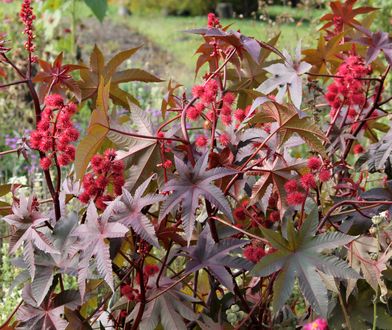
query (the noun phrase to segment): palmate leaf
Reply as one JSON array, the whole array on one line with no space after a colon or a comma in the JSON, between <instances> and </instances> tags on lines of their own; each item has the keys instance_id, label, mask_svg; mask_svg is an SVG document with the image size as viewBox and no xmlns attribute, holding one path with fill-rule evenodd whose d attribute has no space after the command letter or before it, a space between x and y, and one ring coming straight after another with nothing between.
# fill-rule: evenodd
<instances>
[{"instance_id":1,"label":"palmate leaf","mask_svg":"<svg viewBox=\"0 0 392 330\"><path fill-rule=\"evenodd\" d=\"M136 189L134 196L124 188L123 193L115 208L116 213L118 213L115 218L118 222L129 228L132 228L140 237L156 247L159 247L159 245L154 228L149 219L142 213L142 209L146 206L154 204L162 201L166 198L162 195L150 194L143 196L147 188L151 181L152 177L151 177Z\"/></svg>"},{"instance_id":2,"label":"palmate leaf","mask_svg":"<svg viewBox=\"0 0 392 330\"><path fill-rule=\"evenodd\" d=\"M384 170L392 161L392 128L377 142L370 145L368 151L363 155L362 155L358 161L362 167L368 166L366 167L372 172L380 170Z\"/></svg>"},{"instance_id":3,"label":"palmate leaf","mask_svg":"<svg viewBox=\"0 0 392 330\"><path fill-rule=\"evenodd\" d=\"M42 303L37 304L32 295L31 287L28 285L24 287L22 294L23 304L18 310L16 316L17 320L21 322L18 326L18 329L25 330L39 330L43 329L60 330L66 330L68 323L63 317L65 308L70 310L74 310L81 304L80 299L76 290L67 290L57 294L52 293L47 295Z\"/></svg>"},{"instance_id":4,"label":"palmate leaf","mask_svg":"<svg viewBox=\"0 0 392 330\"><path fill-rule=\"evenodd\" d=\"M245 108L252 102L253 98L251 94L248 91L258 87L266 78L266 72L263 68L278 61L279 60L270 61L266 61L272 51L271 49L263 48L257 61L254 60L249 54L245 54L242 63L240 71L231 68L227 69L227 78L231 83L229 89L239 93L237 104L238 108ZM274 48L281 34L278 34L266 43Z\"/></svg>"},{"instance_id":5,"label":"palmate leaf","mask_svg":"<svg viewBox=\"0 0 392 330\"><path fill-rule=\"evenodd\" d=\"M353 278L360 278L360 275L354 270L344 261L332 255L327 255L320 254L322 250L335 248L353 241L356 237L343 234L338 232L316 235L318 220L318 214L317 207L313 209L298 232L294 228L293 224L290 220L287 225L287 239L280 233L265 228L261 229L264 236L277 251L263 258L251 271L252 275L266 277L280 270L274 287L273 300L272 304L275 312L278 312L289 297L296 277L298 279L300 288L305 298L316 312L323 317L327 317L328 305L327 290L318 272L320 271L324 273L335 277L348 279Z\"/></svg>"},{"instance_id":6,"label":"palmate leaf","mask_svg":"<svg viewBox=\"0 0 392 330\"><path fill-rule=\"evenodd\" d=\"M68 89L72 92L79 101L81 100L81 91L78 85L76 79L75 81L70 73L77 70L83 69L87 69L87 67L80 65L71 65L73 64L64 65L62 64L63 60L63 53L60 53L56 58L52 64L43 60L39 60L39 64L42 70L38 72L33 79L33 82L40 84L38 91L39 97L42 102L49 92L54 93L65 93Z\"/></svg>"},{"instance_id":7,"label":"palmate leaf","mask_svg":"<svg viewBox=\"0 0 392 330\"><path fill-rule=\"evenodd\" d=\"M189 303L197 301L195 299L182 293L177 286L174 287L168 290L167 289L173 282L170 278L163 277L160 282L160 287L157 288L152 285L153 288L148 290L146 295L148 299L157 295L162 291L167 290L167 291L147 304L140 324L138 328L145 330L155 330L160 323L164 330L179 330L186 329L186 324L183 320L195 321L198 315L194 313ZM126 322L129 322L135 318L140 308L140 303L138 303L133 310L131 314L127 317Z\"/></svg>"},{"instance_id":8,"label":"palmate leaf","mask_svg":"<svg viewBox=\"0 0 392 330\"><path fill-rule=\"evenodd\" d=\"M389 261L392 256L392 251L387 249L384 253L380 253L376 259L371 257L379 252L378 241L374 237L359 237L356 241L351 243L348 256L353 268L359 272L361 272L364 278L374 291L379 291L382 297L386 296L388 292L388 288L381 273L386 270ZM348 298L355 286L356 281L355 279L350 282L350 286L346 296Z\"/></svg>"},{"instance_id":9,"label":"palmate leaf","mask_svg":"<svg viewBox=\"0 0 392 330\"><path fill-rule=\"evenodd\" d=\"M221 190L213 184L213 181L229 175L235 174L235 171L219 167L207 171L208 159L208 154L204 153L198 160L193 168L188 167L180 158L175 157L175 163L178 177L167 182L162 189L163 192L174 192L166 199L161 208L159 218L161 220L171 211L177 209L181 202L182 208L182 215L183 225L187 241L189 246L195 222L195 212L199 204L199 198L202 196L214 205L230 219L233 220L233 218L229 204Z\"/></svg>"},{"instance_id":10,"label":"palmate leaf","mask_svg":"<svg viewBox=\"0 0 392 330\"><path fill-rule=\"evenodd\" d=\"M32 279L34 279L36 269L35 265L34 250L36 248L44 252L55 254L59 253L54 247L51 241L40 231L38 229L45 221L49 221L49 219L45 217L38 212L33 204L33 195L28 198L21 193L19 197L19 202L14 201L12 208L13 214L5 216L3 220L15 228L15 231L11 238L10 245L11 253L15 253L17 249L23 246L23 257Z\"/></svg>"},{"instance_id":11,"label":"palmate leaf","mask_svg":"<svg viewBox=\"0 0 392 330\"><path fill-rule=\"evenodd\" d=\"M80 70L81 79L78 83L82 93L82 101L91 98L95 101L97 96L98 89L101 78L103 79L105 84L110 84L110 91L109 95L113 102L126 108L129 106L129 101L138 105L138 101L130 94L119 88L120 83L135 81L152 82L161 82L161 80L155 76L141 69L129 69L122 71L117 71L118 67L131 57L138 51L140 47L138 47L123 51L116 55L105 64L105 59L100 49L96 45L90 57L90 65L88 68Z\"/></svg>"},{"instance_id":12,"label":"palmate leaf","mask_svg":"<svg viewBox=\"0 0 392 330\"><path fill-rule=\"evenodd\" d=\"M285 93L288 92L291 100L295 107L299 109L302 102L302 75L311 69L311 64L301 60L301 44L298 44L296 51L296 55L294 59L291 56L286 50L283 51L284 59L284 63L275 63L263 69L272 75L274 75L262 83L256 90L264 94L268 94L278 88L278 92L276 98L277 102L282 103Z\"/></svg>"},{"instance_id":13,"label":"palmate leaf","mask_svg":"<svg viewBox=\"0 0 392 330\"><path fill-rule=\"evenodd\" d=\"M96 207L93 203L89 204L87 211L86 223L78 226L73 232L72 235L77 237L79 240L78 246L81 253L78 270L79 273L78 278L79 288L82 300L84 296L86 287L85 280L87 279L90 260L95 257L98 272L104 279L111 289L114 291L113 283L112 262L110 258L109 245L106 240L112 238L120 238L125 236L129 229L122 224L117 222L108 222L112 214L116 201L114 201L109 205L101 215L98 215Z\"/></svg>"},{"instance_id":14,"label":"palmate leaf","mask_svg":"<svg viewBox=\"0 0 392 330\"><path fill-rule=\"evenodd\" d=\"M229 255L230 252L249 243L248 241L230 238L222 240L218 243L215 243L210 232L209 226L206 226L198 238L197 243L198 244L182 249L191 260L187 264L185 271L190 273L195 272L203 268L208 268L220 283L230 290L233 290L233 281L231 276L225 267L248 269L250 268L252 264L243 258Z\"/></svg>"},{"instance_id":15,"label":"palmate leaf","mask_svg":"<svg viewBox=\"0 0 392 330\"><path fill-rule=\"evenodd\" d=\"M352 46L350 42L341 43L342 39L345 35L343 32L326 41L324 35L321 34L316 48L303 50L302 54L306 56L302 59L306 62L311 64L312 66L310 73L322 75L329 74L334 74L337 68L342 61L342 59L336 55L338 55L345 51L351 50ZM324 80L328 79L324 76Z\"/></svg>"},{"instance_id":16,"label":"palmate leaf","mask_svg":"<svg viewBox=\"0 0 392 330\"><path fill-rule=\"evenodd\" d=\"M370 7L361 7L353 8L357 0L347 0L342 2L338 1L333 1L329 4L331 8L332 12L325 15L320 18L320 21L328 21L320 28L325 30L334 25L334 18L340 18L345 28L349 27L350 28L355 26L353 25L360 25L360 22L356 18L357 15L369 13L377 9L376 8Z\"/></svg>"},{"instance_id":17,"label":"palmate leaf","mask_svg":"<svg viewBox=\"0 0 392 330\"><path fill-rule=\"evenodd\" d=\"M237 69L238 72L240 68L240 61L247 53L254 61L258 61L262 47L266 47L278 53L276 49L267 44L262 43L252 38L247 37L236 31L228 31L229 26L220 29L215 27L209 28L192 29L184 32L202 35L205 42L197 49L196 54L200 54L196 66L196 75L201 67L208 62L210 72L214 72L217 68L216 62L210 55L214 50L211 41L215 41L219 43L218 48L225 50L232 50L234 46L236 52L229 60L230 63L234 65Z\"/></svg>"},{"instance_id":18,"label":"palmate leaf","mask_svg":"<svg viewBox=\"0 0 392 330\"><path fill-rule=\"evenodd\" d=\"M247 123L255 125L270 122L275 122L279 125L277 133L279 137L279 143L278 147L282 146L289 138L295 134L305 141L309 146L311 148L326 157L326 152L322 142L326 140L324 133L319 128L309 117L300 118L295 108L291 105L282 105L278 103L270 101L266 102L263 98L260 102L257 98L254 107L259 107L262 109L254 115Z\"/></svg>"},{"instance_id":19,"label":"palmate leaf","mask_svg":"<svg viewBox=\"0 0 392 330\"><path fill-rule=\"evenodd\" d=\"M355 27L365 35L354 41L360 44L366 46L367 50L366 59L366 63L369 64L373 62L376 59L380 52L383 52L387 61L389 65L392 65L392 39L387 32L378 31L376 32L372 32L368 30L361 26L357 26Z\"/></svg>"},{"instance_id":20,"label":"palmate leaf","mask_svg":"<svg viewBox=\"0 0 392 330\"><path fill-rule=\"evenodd\" d=\"M260 177L253 186L252 189L252 194L250 200L251 204L257 203L268 193L271 186L273 191L277 193L279 198L278 203L278 208L282 216L288 207L286 200L287 200L286 196L287 194L284 188L284 184L293 177L292 173L302 173L306 168L306 161L290 159L289 157L285 157L285 162L280 158L276 158L275 160L264 162L263 166L255 166L252 171L252 175L256 175Z\"/></svg>"},{"instance_id":21,"label":"palmate leaf","mask_svg":"<svg viewBox=\"0 0 392 330\"><path fill-rule=\"evenodd\" d=\"M156 139L139 138L123 134L122 132L129 133L134 133L145 136L157 136L157 129L153 127L151 120L147 113L138 107L130 104L131 111L130 116L131 122L120 123L114 118L110 120L110 125L112 130L108 133L108 138L120 148L117 153L118 158L128 162L131 167L130 176L127 181L127 187L135 187L140 185L153 174L157 174L159 176L163 173L161 168L157 168L157 164L161 163L160 145ZM173 137L178 128L174 127L163 133L168 138Z\"/></svg>"}]
</instances>

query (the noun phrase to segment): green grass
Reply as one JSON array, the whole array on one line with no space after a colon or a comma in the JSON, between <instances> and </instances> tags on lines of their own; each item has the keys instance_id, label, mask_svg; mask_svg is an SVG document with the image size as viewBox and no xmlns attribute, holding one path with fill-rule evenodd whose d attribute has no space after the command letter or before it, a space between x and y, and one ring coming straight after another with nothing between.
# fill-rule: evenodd
<instances>
[{"instance_id":1,"label":"green grass","mask_svg":"<svg viewBox=\"0 0 392 330\"><path fill-rule=\"evenodd\" d=\"M281 6L275 5L273 6L267 6L266 11L269 17L274 18L279 16L286 15L292 17L296 21L312 21L319 18L326 12L325 10L310 8L293 8L289 6Z\"/></svg>"},{"instance_id":2,"label":"green grass","mask_svg":"<svg viewBox=\"0 0 392 330\"><path fill-rule=\"evenodd\" d=\"M200 36L182 32L185 30L198 27L202 27L206 25L206 17L165 17L161 16L157 17L148 17L132 16L126 20L128 25L143 35L166 51L173 55L175 60L178 61L181 66L185 65L184 71L181 75L183 79L186 74L186 81L178 79L183 82L188 82L193 79L192 73L194 69L197 57L194 53L202 41ZM263 41L267 41L280 31L281 35L278 45L279 48L287 48L289 51L294 49L298 41L302 39L302 45L307 46L314 43L314 38L309 33L309 24L303 24L297 27L295 24L276 26L272 26L262 22L254 20L236 19L221 20L223 25L232 24L231 28L240 31L244 34Z\"/></svg>"}]
</instances>

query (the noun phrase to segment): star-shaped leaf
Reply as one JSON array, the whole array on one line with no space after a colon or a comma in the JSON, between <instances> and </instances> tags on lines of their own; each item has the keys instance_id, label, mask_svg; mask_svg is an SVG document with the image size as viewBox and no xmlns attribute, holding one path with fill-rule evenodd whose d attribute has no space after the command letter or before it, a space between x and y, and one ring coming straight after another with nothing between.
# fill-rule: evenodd
<instances>
[{"instance_id":1,"label":"star-shaped leaf","mask_svg":"<svg viewBox=\"0 0 392 330\"><path fill-rule=\"evenodd\" d=\"M154 204L164 200L166 198L162 195L150 194L143 196L147 188L151 181L152 176L136 189L134 196L124 188L123 193L119 202L118 208L116 205L118 215L116 218L118 222L129 228L132 228L140 237L156 247L159 247L159 245L154 228L149 219L142 213L142 209L146 206Z\"/></svg>"},{"instance_id":2,"label":"star-shaped leaf","mask_svg":"<svg viewBox=\"0 0 392 330\"><path fill-rule=\"evenodd\" d=\"M329 21L323 25L321 29L327 29L334 25L334 19L339 18L342 22L343 25L351 27L355 25L360 25L360 22L355 17L360 14L365 14L376 10L376 8L370 7L361 7L353 8L357 0L347 0L342 3L339 1L333 1L330 3L330 7L333 13L329 13L320 18L320 21Z\"/></svg>"},{"instance_id":3,"label":"star-shaped leaf","mask_svg":"<svg viewBox=\"0 0 392 330\"><path fill-rule=\"evenodd\" d=\"M178 175L178 177L167 182L161 191L166 192L174 191L164 202L160 211L159 219L161 220L171 211L178 208L181 202L182 208L182 219L187 242L190 242L195 222L195 212L198 207L201 195L213 204L229 218L233 219L229 203L219 188L213 184L213 181L229 175L235 174L235 171L219 167L207 170L208 160L207 153L201 156L193 168L186 165L180 158L175 157L175 164Z\"/></svg>"},{"instance_id":4,"label":"star-shaped leaf","mask_svg":"<svg viewBox=\"0 0 392 330\"><path fill-rule=\"evenodd\" d=\"M197 314L194 313L189 302L196 302L196 299L181 292L178 285L170 289L167 288L175 282L169 278L163 277L160 281L160 285L157 289L152 282L154 278L149 278L150 287L154 287L151 289L147 289L146 298L150 299L153 297L158 297L147 303L139 328L145 330L155 330L160 323L163 329L178 330L185 329L186 325L183 319L194 321L197 319ZM140 306L139 302L125 321L128 322L135 319L138 313Z\"/></svg>"},{"instance_id":5,"label":"star-shaped leaf","mask_svg":"<svg viewBox=\"0 0 392 330\"><path fill-rule=\"evenodd\" d=\"M71 310L76 309L81 303L76 290L68 290L64 291L59 294L52 293L47 295L43 303L37 304L32 295L31 287L28 284L23 291L22 296L24 303L18 310L16 316L17 320L21 322L17 329L29 330L27 329L34 330L46 329L57 330L64 330L67 328L68 322L63 318L65 307Z\"/></svg>"},{"instance_id":6,"label":"star-shaped leaf","mask_svg":"<svg viewBox=\"0 0 392 330\"><path fill-rule=\"evenodd\" d=\"M63 53L60 53L56 58L52 64L40 59L38 62L41 68L41 72L40 70L33 79L33 81L40 84L38 91L39 96L41 101L46 97L49 92L54 93L64 93L67 89L74 93L75 96L80 102L81 98L81 91L76 81L75 81L70 73L73 71L84 69L88 69L85 66L68 64L69 65L63 65Z\"/></svg>"},{"instance_id":7,"label":"star-shaped leaf","mask_svg":"<svg viewBox=\"0 0 392 330\"><path fill-rule=\"evenodd\" d=\"M138 47L120 52L112 58L106 63L102 52L96 45L90 57L90 64L88 68L80 70L81 77L82 81L78 82L82 93L82 100L85 100L89 98L96 99L101 77L103 78L105 84L110 83L110 97L114 103L122 106L128 108L130 101L135 104L139 102L130 94L119 87L121 83L134 81L151 82L162 82L159 78L141 69L128 69L121 71L117 71L119 66L135 54L141 48Z\"/></svg>"},{"instance_id":8,"label":"star-shaped leaf","mask_svg":"<svg viewBox=\"0 0 392 330\"><path fill-rule=\"evenodd\" d=\"M32 279L34 279L36 267L35 266L34 249L36 248L44 252L56 254L59 253L54 247L52 243L39 229L45 221L49 221L49 219L40 214L34 205L34 197L30 196L28 199L25 195L21 194L18 202L14 201L12 208L13 213L4 217L3 220L15 228L15 232L12 234L10 245L11 253L15 253L17 249L23 245L23 258L26 264Z\"/></svg>"},{"instance_id":9,"label":"star-shaped leaf","mask_svg":"<svg viewBox=\"0 0 392 330\"><path fill-rule=\"evenodd\" d=\"M326 318L328 310L328 303L327 290L318 272L321 272L336 278L360 278L359 274L348 266L346 262L331 254L329 255L321 254L322 251L333 249L353 241L356 237L343 234L339 232L328 232L320 235L316 235L318 223L318 211L315 207L298 231L294 229L293 221L288 221L287 226L287 239L285 235L265 228L261 229L264 236L277 251L264 257L253 269L251 273L255 276L265 277L279 271L278 275L273 287L273 299L272 304L274 312L278 312L290 296L295 282L295 278L298 278L300 289L306 299L317 313Z\"/></svg>"},{"instance_id":10,"label":"star-shaped leaf","mask_svg":"<svg viewBox=\"0 0 392 330\"><path fill-rule=\"evenodd\" d=\"M389 65L392 65L392 39L387 32L377 31L379 32L372 32L360 26L356 26L357 29L364 33L365 36L361 37L355 41L360 44L361 44L367 47L366 63L369 64L373 62L376 59L380 52L383 52L387 61Z\"/></svg>"},{"instance_id":11,"label":"star-shaped leaf","mask_svg":"<svg viewBox=\"0 0 392 330\"><path fill-rule=\"evenodd\" d=\"M277 102L282 103L285 94L288 92L291 100L295 107L299 109L302 102L302 80L301 75L307 72L311 69L311 64L301 61L301 45L299 44L296 50L296 57L293 59L289 53L285 49L283 52L285 59L284 63L273 64L265 68L264 70L274 75L262 83L256 90L264 94L268 94L278 88L278 93L276 97Z\"/></svg>"},{"instance_id":12,"label":"star-shaped leaf","mask_svg":"<svg viewBox=\"0 0 392 330\"><path fill-rule=\"evenodd\" d=\"M327 41L325 40L324 35L321 34L317 45L317 48L304 50L301 52L306 56L302 59L306 62L312 64L312 69L309 71L314 74L318 74L322 75L327 74L334 74L337 68L343 60L339 56L342 52L350 50L352 47L351 43L345 42L346 43L341 43L344 33L340 33Z\"/></svg>"},{"instance_id":13,"label":"star-shaped leaf","mask_svg":"<svg viewBox=\"0 0 392 330\"><path fill-rule=\"evenodd\" d=\"M98 272L103 277L110 288L114 291L113 283L112 262L110 258L109 245L106 239L124 237L129 230L127 227L120 223L116 222L109 222L115 202L112 202L101 215L98 215L97 209L93 203L90 203L87 209L86 223L78 226L73 232L73 235L79 238L79 246L81 251L81 255L79 263L79 271L78 280L80 293L82 298L84 297L86 285L85 280L87 279L90 260L95 257Z\"/></svg>"},{"instance_id":14,"label":"star-shaped leaf","mask_svg":"<svg viewBox=\"0 0 392 330\"><path fill-rule=\"evenodd\" d=\"M223 239L218 244L213 241L210 231L209 226L206 226L198 238L197 244L183 249L191 260L187 264L185 271L190 273L195 272L203 268L208 268L220 283L230 290L233 290L233 281L231 276L225 267L229 267L239 269L249 269L252 264L243 258L236 256L230 256L230 252L250 242L232 238Z\"/></svg>"},{"instance_id":15,"label":"star-shaped leaf","mask_svg":"<svg viewBox=\"0 0 392 330\"><path fill-rule=\"evenodd\" d=\"M282 146L291 137L295 134L305 141L312 149L325 156L325 149L322 142L326 140L324 133L319 128L311 119L310 117L306 117L300 118L300 117L296 109L291 105L283 105L270 101L261 103L261 111L257 112L248 122L250 124L260 124L270 122L276 122L279 126L276 133L279 137L279 143L278 147ZM254 103L257 107L258 102L257 98Z\"/></svg>"}]
</instances>

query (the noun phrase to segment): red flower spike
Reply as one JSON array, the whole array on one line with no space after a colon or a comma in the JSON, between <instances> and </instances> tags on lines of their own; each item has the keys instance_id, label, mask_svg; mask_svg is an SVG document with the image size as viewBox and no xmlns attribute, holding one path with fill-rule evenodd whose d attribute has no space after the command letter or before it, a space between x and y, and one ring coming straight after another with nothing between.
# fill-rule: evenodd
<instances>
[{"instance_id":1,"label":"red flower spike","mask_svg":"<svg viewBox=\"0 0 392 330\"><path fill-rule=\"evenodd\" d=\"M44 102L46 106L58 109L64 106L64 100L62 96L58 94L51 94L53 95L49 95L46 97Z\"/></svg>"},{"instance_id":2,"label":"red flower spike","mask_svg":"<svg viewBox=\"0 0 392 330\"><path fill-rule=\"evenodd\" d=\"M30 53L33 53L35 50L35 46L33 42L34 38L35 38L34 33L34 29L33 24L36 17L33 13L33 12L31 4L31 0L24 0L22 4L22 6L19 15L25 27L24 32L23 32L27 37L27 41L25 42L25 46L26 50Z\"/></svg>"}]
</instances>

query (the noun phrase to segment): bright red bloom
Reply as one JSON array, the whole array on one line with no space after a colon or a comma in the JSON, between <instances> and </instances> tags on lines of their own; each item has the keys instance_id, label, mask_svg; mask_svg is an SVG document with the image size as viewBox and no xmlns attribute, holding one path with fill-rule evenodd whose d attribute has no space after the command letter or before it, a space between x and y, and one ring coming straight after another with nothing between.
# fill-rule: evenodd
<instances>
[{"instance_id":1,"label":"bright red bloom","mask_svg":"<svg viewBox=\"0 0 392 330\"><path fill-rule=\"evenodd\" d=\"M243 206L238 206L240 207L235 208L233 212L234 219L241 222L245 220L246 219L246 215L245 210Z\"/></svg>"},{"instance_id":2,"label":"bright red bloom","mask_svg":"<svg viewBox=\"0 0 392 330\"><path fill-rule=\"evenodd\" d=\"M126 297L131 301L137 301L139 298L139 293L138 289L136 289L127 284L121 286L120 291L121 295Z\"/></svg>"},{"instance_id":3,"label":"bright red bloom","mask_svg":"<svg viewBox=\"0 0 392 330\"><path fill-rule=\"evenodd\" d=\"M328 87L328 91L325 95L326 100L332 109L330 115L332 119L335 116L336 112L341 110L343 106L348 107L349 116L348 117L352 119L356 117L356 110L352 108L354 106L363 107L366 101L366 90L364 82L358 79L364 77L370 73L370 68L365 63L363 59L359 56L351 55L345 59L338 69L337 75L340 78L335 78L332 84Z\"/></svg>"},{"instance_id":4,"label":"bright red bloom","mask_svg":"<svg viewBox=\"0 0 392 330\"><path fill-rule=\"evenodd\" d=\"M217 28L221 27L220 23L219 18L218 19L214 13L209 13L208 16L208 26L209 28L214 27L219 27Z\"/></svg>"},{"instance_id":5,"label":"bright red bloom","mask_svg":"<svg viewBox=\"0 0 392 330\"><path fill-rule=\"evenodd\" d=\"M290 193L291 192L297 191L298 187L297 181L293 179L292 179L288 181L284 184L284 187L286 191L286 192Z\"/></svg>"},{"instance_id":6,"label":"bright red bloom","mask_svg":"<svg viewBox=\"0 0 392 330\"><path fill-rule=\"evenodd\" d=\"M230 116L226 115L221 115L221 118L222 122L225 126L229 126L232 122L232 117L229 115Z\"/></svg>"},{"instance_id":7,"label":"bright red bloom","mask_svg":"<svg viewBox=\"0 0 392 330\"><path fill-rule=\"evenodd\" d=\"M226 147L227 146L230 144L230 138L228 134L226 133L224 133L219 136L219 141L221 145Z\"/></svg>"},{"instance_id":8,"label":"bright red bloom","mask_svg":"<svg viewBox=\"0 0 392 330\"><path fill-rule=\"evenodd\" d=\"M152 276L158 273L159 271L159 267L157 265L153 264L147 264L146 266L145 264L144 270L144 274L147 276Z\"/></svg>"},{"instance_id":9,"label":"bright red bloom","mask_svg":"<svg viewBox=\"0 0 392 330\"><path fill-rule=\"evenodd\" d=\"M354 145L353 149L353 153L356 154L360 154L364 152L364 148L361 146L363 145L357 144L355 145Z\"/></svg>"},{"instance_id":10,"label":"bright red bloom","mask_svg":"<svg viewBox=\"0 0 392 330\"><path fill-rule=\"evenodd\" d=\"M307 162L307 167L312 170L317 170L321 167L322 163L320 159L318 157L314 156L315 157L310 157Z\"/></svg>"},{"instance_id":11,"label":"bright red bloom","mask_svg":"<svg viewBox=\"0 0 392 330\"><path fill-rule=\"evenodd\" d=\"M190 120L194 121L198 119L200 117L201 113L201 112L198 108L194 107L189 107L191 108L188 108L187 112L187 116Z\"/></svg>"},{"instance_id":12,"label":"bright red bloom","mask_svg":"<svg viewBox=\"0 0 392 330\"><path fill-rule=\"evenodd\" d=\"M51 159L50 159L46 157L45 157L40 160L41 169L42 168L44 170L48 170L50 167L52 163Z\"/></svg>"},{"instance_id":13,"label":"bright red bloom","mask_svg":"<svg viewBox=\"0 0 392 330\"><path fill-rule=\"evenodd\" d=\"M287 195L287 204L293 206L300 205L305 202L306 198L306 197L303 193L295 191L296 192L292 192Z\"/></svg>"},{"instance_id":14,"label":"bright red bloom","mask_svg":"<svg viewBox=\"0 0 392 330\"><path fill-rule=\"evenodd\" d=\"M207 136L201 135L197 137L195 143L197 147L204 147L206 146L208 141L206 137Z\"/></svg>"},{"instance_id":15,"label":"bright red bloom","mask_svg":"<svg viewBox=\"0 0 392 330\"><path fill-rule=\"evenodd\" d=\"M249 245L244 248L243 253L244 257L248 260L254 263L256 263L260 261L265 255L266 254L264 249L265 248L251 245Z\"/></svg>"},{"instance_id":16,"label":"bright red bloom","mask_svg":"<svg viewBox=\"0 0 392 330\"><path fill-rule=\"evenodd\" d=\"M51 94L53 95L48 95L45 99L45 105L49 107L52 107L58 109L64 106L64 100L62 96L58 94Z\"/></svg>"},{"instance_id":17,"label":"bright red bloom","mask_svg":"<svg viewBox=\"0 0 392 330\"><path fill-rule=\"evenodd\" d=\"M171 160L166 160L162 165L162 167L167 169L171 167L173 165Z\"/></svg>"},{"instance_id":18,"label":"bright red bloom","mask_svg":"<svg viewBox=\"0 0 392 330\"><path fill-rule=\"evenodd\" d=\"M279 211L274 211L272 212L271 212L269 216L269 220L272 222L276 222L280 221L280 215Z\"/></svg>"},{"instance_id":19,"label":"bright red bloom","mask_svg":"<svg viewBox=\"0 0 392 330\"><path fill-rule=\"evenodd\" d=\"M246 115L244 110L240 109L238 109L234 112L234 116L237 121L241 122L245 119Z\"/></svg>"},{"instance_id":20,"label":"bright red bloom","mask_svg":"<svg viewBox=\"0 0 392 330\"><path fill-rule=\"evenodd\" d=\"M201 85L195 85L192 89L192 93L194 97L198 97L200 98L204 94L205 90L203 86Z\"/></svg>"},{"instance_id":21,"label":"bright red bloom","mask_svg":"<svg viewBox=\"0 0 392 330\"><path fill-rule=\"evenodd\" d=\"M228 105L229 106L233 104L235 100L235 95L229 92L225 94L222 99L224 103Z\"/></svg>"},{"instance_id":22,"label":"bright red bloom","mask_svg":"<svg viewBox=\"0 0 392 330\"><path fill-rule=\"evenodd\" d=\"M329 180L331 177L331 175L330 170L324 169L320 171L319 175L319 179L321 182L325 182Z\"/></svg>"},{"instance_id":23,"label":"bright red bloom","mask_svg":"<svg viewBox=\"0 0 392 330\"><path fill-rule=\"evenodd\" d=\"M307 173L302 176L300 180L302 185L305 189L312 189L316 188L316 184L315 179L313 174L309 173Z\"/></svg>"}]
</instances>

